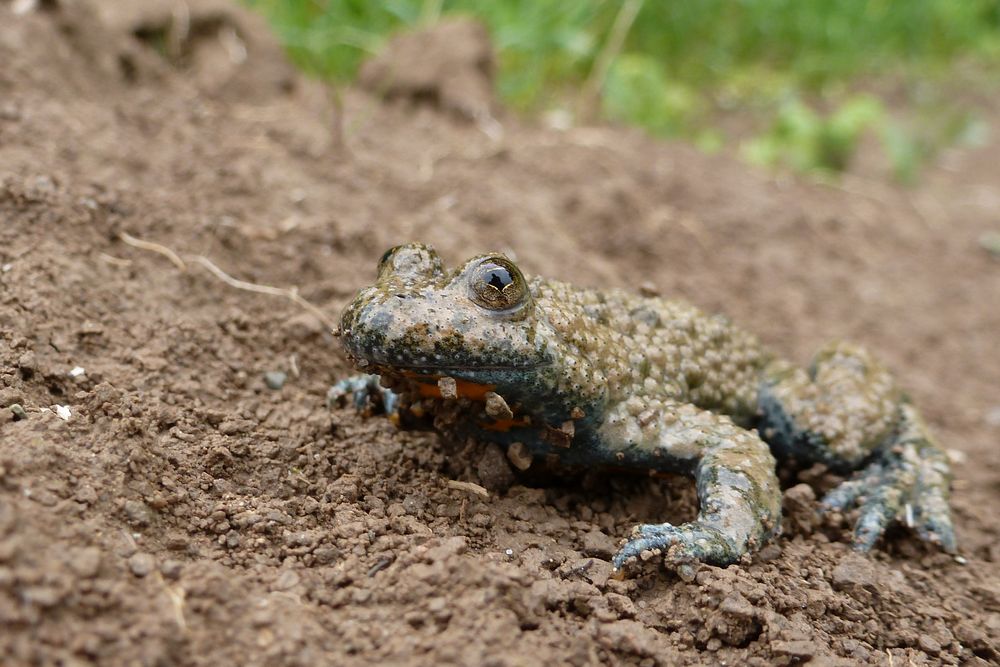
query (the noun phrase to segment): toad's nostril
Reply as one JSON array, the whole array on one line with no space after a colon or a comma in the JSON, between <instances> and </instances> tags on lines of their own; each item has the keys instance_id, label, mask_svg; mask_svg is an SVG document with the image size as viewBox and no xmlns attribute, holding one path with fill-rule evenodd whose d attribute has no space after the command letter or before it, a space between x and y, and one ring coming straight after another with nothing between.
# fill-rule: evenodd
<instances>
[{"instance_id":1,"label":"toad's nostril","mask_svg":"<svg viewBox=\"0 0 1000 667\"><path fill-rule=\"evenodd\" d=\"M395 296L400 299L405 299L410 298L405 294L397 293Z\"/></svg>"}]
</instances>

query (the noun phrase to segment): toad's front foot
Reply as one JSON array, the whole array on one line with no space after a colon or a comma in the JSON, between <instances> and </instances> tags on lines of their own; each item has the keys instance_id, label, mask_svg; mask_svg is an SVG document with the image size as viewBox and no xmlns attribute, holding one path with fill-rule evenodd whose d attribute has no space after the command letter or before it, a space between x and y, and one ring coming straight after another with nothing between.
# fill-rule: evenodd
<instances>
[{"instance_id":1,"label":"toad's front foot","mask_svg":"<svg viewBox=\"0 0 1000 667\"><path fill-rule=\"evenodd\" d=\"M343 406L348 402L363 414L371 414L384 413L390 416L394 421L398 421L399 403L399 396L390 390L381 386L379 375L359 374L339 381L328 390L326 400L328 407Z\"/></svg>"},{"instance_id":2,"label":"toad's front foot","mask_svg":"<svg viewBox=\"0 0 1000 667\"><path fill-rule=\"evenodd\" d=\"M735 541L726 536L722 530L696 521L678 526L667 523L661 524L643 524L635 527L630 538L613 559L613 564L616 570L621 570L632 558L641 559L644 551L663 556L666 563L675 567L698 562L703 562L718 565L726 565L738 560L743 552Z\"/></svg>"},{"instance_id":3,"label":"toad's front foot","mask_svg":"<svg viewBox=\"0 0 1000 667\"><path fill-rule=\"evenodd\" d=\"M822 511L843 512L856 506L860 508L860 515L855 525L853 542L855 549L865 552L871 549L892 522L898 521L916 530L921 539L938 545L948 553L956 553L957 545L948 505L950 473L946 454L936 447L927 435L925 428L911 406L903 405L902 430L893 444L879 458L826 495L821 504Z\"/></svg>"}]
</instances>

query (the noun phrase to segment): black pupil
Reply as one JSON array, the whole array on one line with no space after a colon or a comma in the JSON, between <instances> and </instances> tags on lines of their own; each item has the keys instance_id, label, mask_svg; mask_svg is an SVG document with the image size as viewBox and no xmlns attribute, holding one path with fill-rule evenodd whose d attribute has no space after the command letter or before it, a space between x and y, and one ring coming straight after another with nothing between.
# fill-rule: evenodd
<instances>
[{"instance_id":1,"label":"black pupil","mask_svg":"<svg viewBox=\"0 0 1000 667\"><path fill-rule=\"evenodd\" d=\"M484 277L489 285L495 288L499 291L503 291L505 287L513 282L513 278L508 270L503 267L497 266L488 270Z\"/></svg>"}]
</instances>

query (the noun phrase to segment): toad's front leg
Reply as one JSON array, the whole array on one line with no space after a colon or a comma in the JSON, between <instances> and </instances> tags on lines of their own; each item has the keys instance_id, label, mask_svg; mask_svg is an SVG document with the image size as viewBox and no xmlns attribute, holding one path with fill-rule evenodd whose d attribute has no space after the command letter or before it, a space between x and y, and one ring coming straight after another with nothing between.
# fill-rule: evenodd
<instances>
[{"instance_id":1,"label":"toad's front leg","mask_svg":"<svg viewBox=\"0 0 1000 667\"><path fill-rule=\"evenodd\" d=\"M612 446L618 459L623 463L663 470L687 470L695 477L700 507L698 518L694 521L676 526L668 523L639 525L614 559L614 566L619 569L645 552L661 553L667 564L676 566L697 561L728 566L780 531L781 494L773 457L768 446L756 433L739 427L728 418L685 404L666 404L654 419L632 417L627 409L613 411L602 429L602 435Z\"/></svg>"},{"instance_id":2,"label":"toad's front leg","mask_svg":"<svg viewBox=\"0 0 1000 667\"><path fill-rule=\"evenodd\" d=\"M358 411L364 414L386 413L392 421L398 424L399 420L400 396L393 391L382 386L378 375L368 374L358 374L343 379L331 386L327 393L326 401L328 407L338 406L342 407L348 403L352 404Z\"/></svg>"}]
</instances>

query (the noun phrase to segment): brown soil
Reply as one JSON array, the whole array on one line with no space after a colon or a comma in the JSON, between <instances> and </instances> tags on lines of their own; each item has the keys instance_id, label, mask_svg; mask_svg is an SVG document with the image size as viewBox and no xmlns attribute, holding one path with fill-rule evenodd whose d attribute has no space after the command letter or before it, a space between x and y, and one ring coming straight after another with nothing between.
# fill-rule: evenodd
<instances>
[{"instance_id":1,"label":"brown soil","mask_svg":"<svg viewBox=\"0 0 1000 667\"><path fill-rule=\"evenodd\" d=\"M854 176L833 188L755 172L727 156L707 157L687 146L650 141L637 131L599 127L557 132L501 115L503 134L430 106L347 90L340 104L293 72L260 22L225 2L49 2L15 17L17 3L0 2L0 476L0 653L4 665L643 664L996 664L1000 642L1000 372L998 368L1000 265L976 241L998 224L1000 144L949 155L919 189L905 191ZM694 503L689 482L610 477L510 491L486 499L448 486L449 479L485 483L490 461L428 433L396 431L387 421L324 407L325 389L349 371L337 342L314 317L286 299L232 289L189 258L201 253L241 280L292 287L334 318L356 288L372 280L376 260L387 246L410 240L432 242L451 262L490 248L513 252L528 271L590 285L652 286L740 320L777 349L801 361L828 338L850 338L870 345L895 369L957 460L954 507L964 564L924 546L900 529L868 559L849 552L844 524L813 525L814 490L828 481L816 470L788 480L786 535L744 563L727 569L702 567L692 583L652 569L626 581L610 579L609 555L633 523L689 517ZM184 271L162 255L123 243L119 232L169 246L188 259ZM270 370L288 373L283 389L268 389L262 376ZM8 407L16 402L27 414L17 421Z\"/></svg>"}]
</instances>

